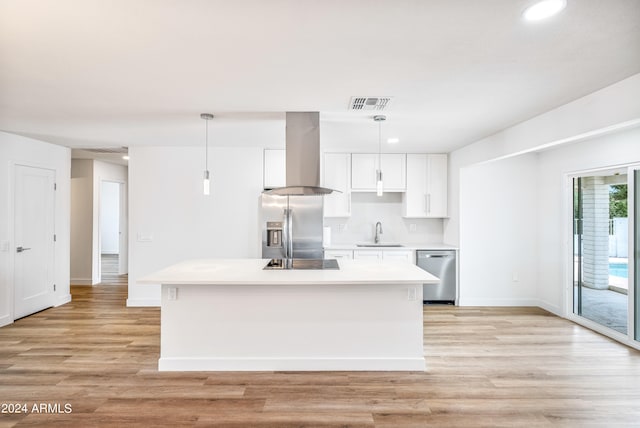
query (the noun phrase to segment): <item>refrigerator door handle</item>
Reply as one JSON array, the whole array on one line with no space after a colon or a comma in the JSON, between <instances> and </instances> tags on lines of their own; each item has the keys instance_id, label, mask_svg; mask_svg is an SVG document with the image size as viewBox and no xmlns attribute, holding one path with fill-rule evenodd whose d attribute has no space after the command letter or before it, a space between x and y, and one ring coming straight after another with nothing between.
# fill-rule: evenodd
<instances>
[{"instance_id":1,"label":"refrigerator door handle","mask_svg":"<svg viewBox=\"0 0 640 428\"><path fill-rule=\"evenodd\" d=\"M289 259L293 259L293 243L292 230L293 226L292 215L291 209L288 208L284 210L284 225L283 229L285 230L286 236L284 244L285 250L285 258Z\"/></svg>"},{"instance_id":2,"label":"refrigerator door handle","mask_svg":"<svg viewBox=\"0 0 640 428\"><path fill-rule=\"evenodd\" d=\"M283 247L284 257L288 259L288 245L289 241L288 228L288 220L287 211L286 207L283 211Z\"/></svg>"}]
</instances>

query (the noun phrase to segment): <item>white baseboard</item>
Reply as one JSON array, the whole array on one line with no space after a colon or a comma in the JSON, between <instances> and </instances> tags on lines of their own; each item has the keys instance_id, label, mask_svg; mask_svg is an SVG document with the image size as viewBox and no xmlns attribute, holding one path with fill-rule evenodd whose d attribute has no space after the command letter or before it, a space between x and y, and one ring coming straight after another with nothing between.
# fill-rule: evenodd
<instances>
[{"instance_id":1,"label":"white baseboard","mask_svg":"<svg viewBox=\"0 0 640 428\"><path fill-rule=\"evenodd\" d=\"M9 316L11 315L7 315L0 317L0 327L11 324L13 323L13 319Z\"/></svg>"},{"instance_id":2,"label":"white baseboard","mask_svg":"<svg viewBox=\"0 0 640 428\"><path fill-rule=\"evenodd\" d=\"M161 302L160 298L156 299L127 299L126 306L129 307L159 307L161 306Z\"/></svg>"},{"instance_id":3,"label":"white baseboard","mask_svg":"<svg viewBox=\"0 0 640 428\"><path fill-rule=\"evenodd\" d=\"M458 306L539 306L541 302L537 299L519 298L467 298L465 299L461 298Z\"/></svg>"},{"instance_id":4,"label":"white baseboard","mask_svg":"<svg viewBox=\"0 0 640 428\"><path fill-rule=\"evenodd\" d=\"M91 286L92 284L92 279L90 278L71 278L70 280L70 284L73 285L86 285Z\"/></svg>"},{"instance_id":5,"label":"white baseboard","mask_svg":"<svg viewBox=\"0 0 640 428\"><path fill-rule=\"evenodd\" d=\"M54 305L55 307L63 305L72 301L72 298L71 294L66 294L66 295L58 297L56 302Z\"/></svg>"},{"instance_id":6,"label":"white baseboard","mask_svg":"<svg viewBox=\"0 0 640 428\"><path fill-rule=\"evenodd\" d=\"M565 315L561 309L561 308L556 305L551 304L543 300L539 300L537 306L560 317L565 317Z\"/></svg>"},{"instance_id":7,"label":"white baseboard","mask_svg":"<svg viewBox=\"0 0 640 428\"><path fill-rule=\"evenodd\" d=\"M425 371L425 358L420 358L160 358L158 364L158 371L328 371Z\"/></svg>"}]
</instances>

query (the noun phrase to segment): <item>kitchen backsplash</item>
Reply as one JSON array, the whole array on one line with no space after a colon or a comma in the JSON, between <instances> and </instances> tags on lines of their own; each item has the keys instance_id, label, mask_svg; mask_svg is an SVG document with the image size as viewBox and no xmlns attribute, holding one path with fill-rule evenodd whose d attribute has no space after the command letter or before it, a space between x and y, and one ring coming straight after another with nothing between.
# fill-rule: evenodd
<instances>
[{"instance_id":1,"label":"kitchen backsplash","mask_svg":"<svg viewBox=\"0 0 640 428\"><path fill-rule=\"evenodd\" d=\"M351 218L324 218L324 227L331 227L331 244L349 244L365 242L373 242L376 222L381 221L383 230L381 242L430 243L443 242L443 219L408 219L402 218L402 193L386 193L380 197L373 193L354 193L352 195Z\"/></svg>"}]
</instances>

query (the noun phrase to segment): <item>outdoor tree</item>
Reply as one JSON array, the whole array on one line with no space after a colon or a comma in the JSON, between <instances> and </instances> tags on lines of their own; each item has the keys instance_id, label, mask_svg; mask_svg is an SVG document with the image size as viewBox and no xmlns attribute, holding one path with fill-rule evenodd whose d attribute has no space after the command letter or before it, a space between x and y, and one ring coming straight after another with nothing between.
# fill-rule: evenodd
<instances>
[{"instance_id":1,"label":"outdoor tree","mask_svg":"<svg viewBox=\"0 0 640 428\"><path fill-rule=\"evenodd\" d=\"M627 184L620 184L618 185L611 185L609 192L609 218L627 218Z\"/></svg>"}]
</instances>

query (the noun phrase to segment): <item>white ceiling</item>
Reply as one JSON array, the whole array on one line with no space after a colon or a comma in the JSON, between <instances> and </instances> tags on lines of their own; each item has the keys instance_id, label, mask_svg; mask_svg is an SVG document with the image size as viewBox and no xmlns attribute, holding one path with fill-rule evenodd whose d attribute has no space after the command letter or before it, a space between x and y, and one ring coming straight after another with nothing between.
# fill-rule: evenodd
<instances>
[{"instance_id":1,"label":"white ceiling","mask_svg":"<svg viewBox=\"0 0 640 428\"><path fill-rule=\"evenodd\" d=\"M75 148L147 145L198 145L204 143L204 122L198 116L203 111L217 115L210 125L210 144L284 147L284 111L321 111L321 141L326 149L370 150L377 147L377 128L369 114L346 111L351 96L394 96L382 133L402 139L390 150L448 152L640 72L640 0L569 0L563 13L543 23L525 23L520 14L534 0L230 0L222 1L200 0L0 0L0 129Z\"/></svg>"}]
</instances>

